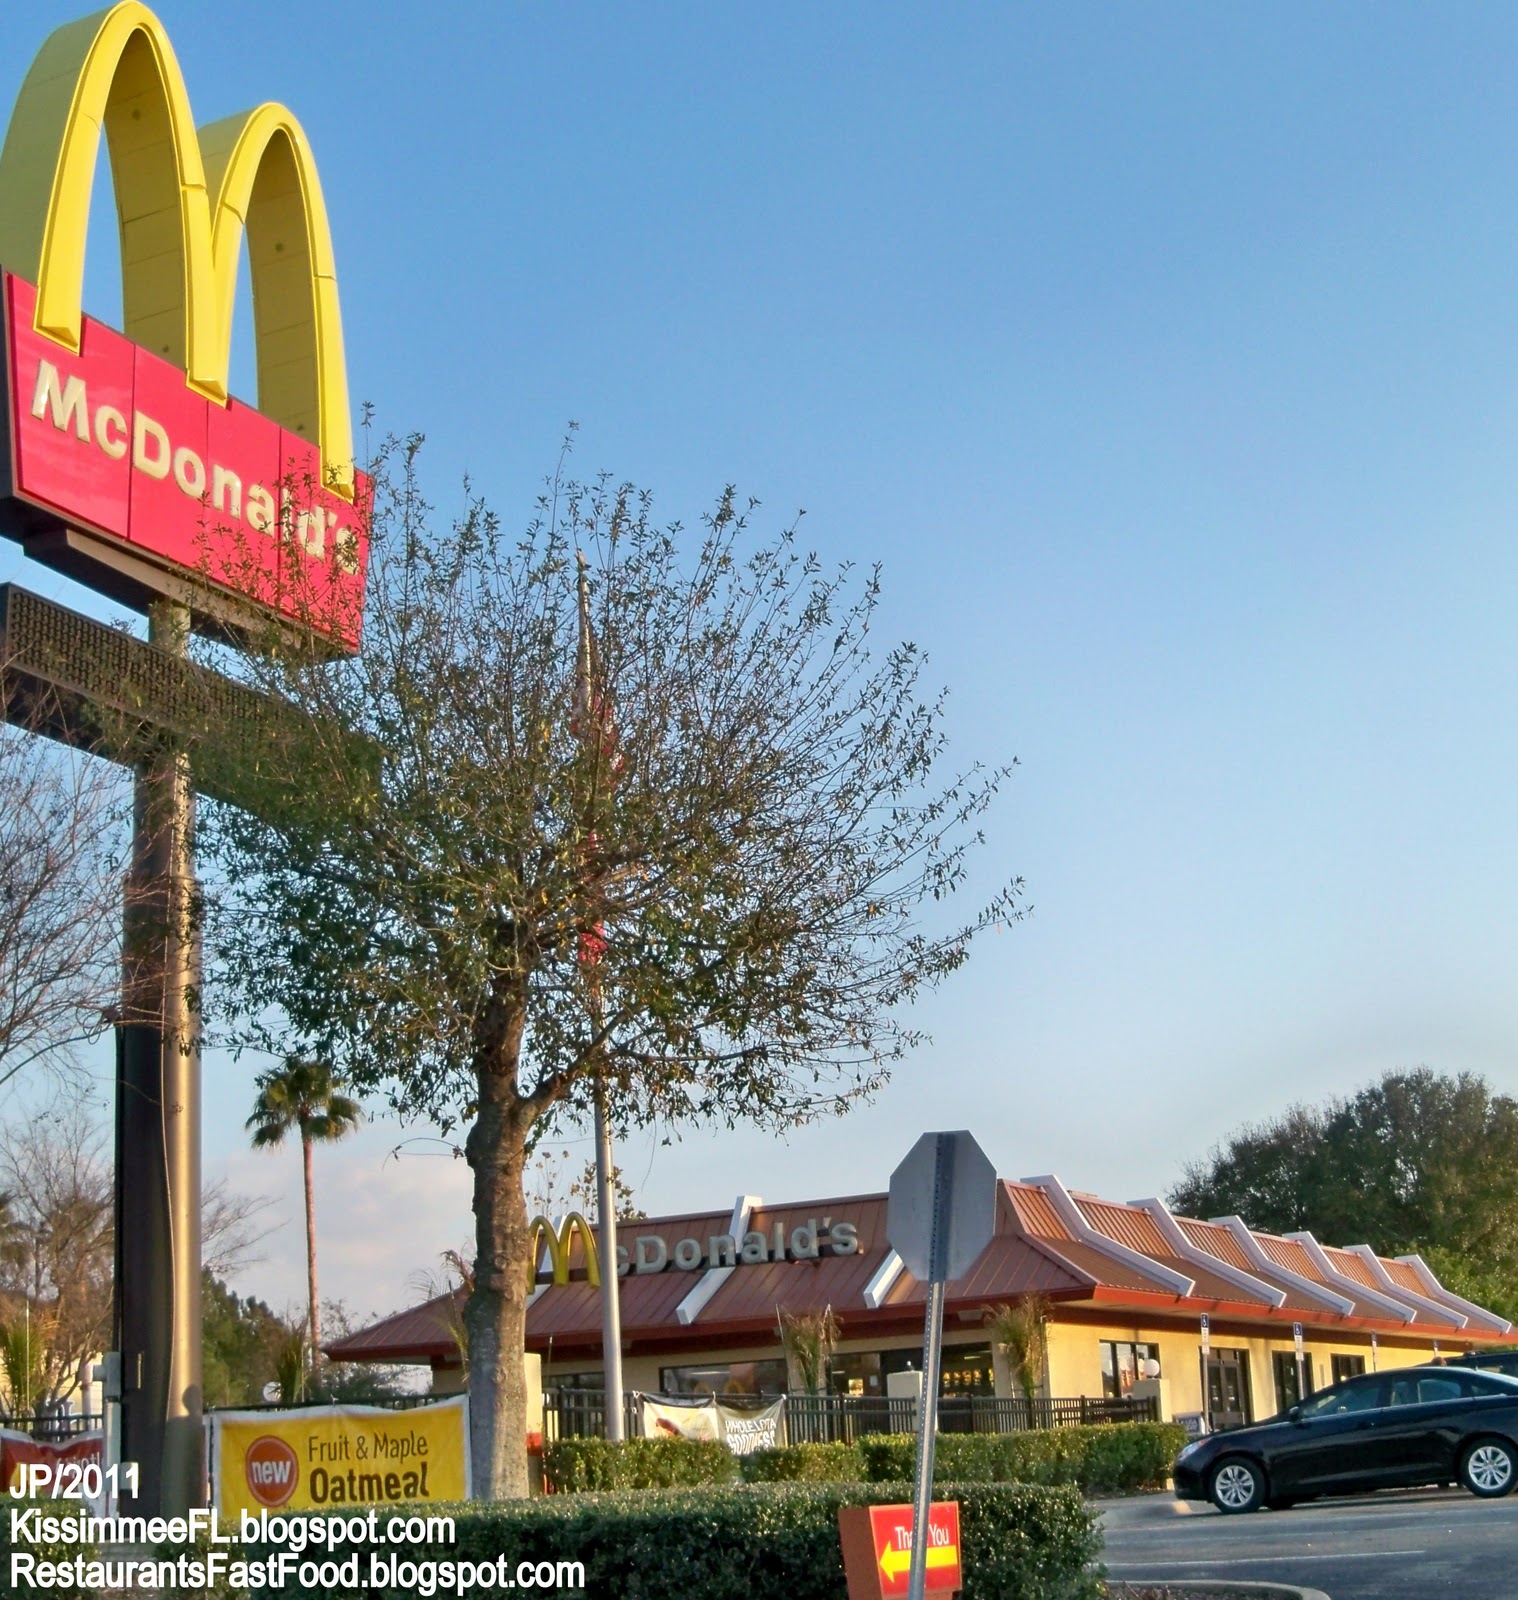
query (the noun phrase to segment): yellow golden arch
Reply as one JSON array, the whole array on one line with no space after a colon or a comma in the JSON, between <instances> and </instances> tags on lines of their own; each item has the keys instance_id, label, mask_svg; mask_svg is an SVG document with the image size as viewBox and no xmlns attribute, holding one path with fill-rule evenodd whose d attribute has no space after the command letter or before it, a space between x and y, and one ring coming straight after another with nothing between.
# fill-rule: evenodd
<instances>
[{"instance_id":1,"label":"yellow golden arch","mask_svg":"<svg viewBox=\"0 0 1518 1600\"><path fill-rule=\"evenodd\" d=\"M599 1260L594 1234L584 1217L578 1213L570 1213L558 1228L547 1216L535 1216L529 1225L529 1257L532 1264L531 1279L535 1282L539 1263L545 1244L548 1250L553 1283L563 1285L569 1282L572 1247L575 1233L579 1233L584 1250L586 1281L593 1287L599 1287L601 1282Z\"/></svg>"},{"instance_id":2,"label":"yellow golden arch","mask_svg":"<svg viewBox=\"0 0 1518 1600\"><path fill-rule=\"evenodd\" d=\"M22 86L0 158L0 263L38 285L36 331L78 351L87 224L101 130L108 142L121 235L124 331L131 340L184 368L190 388L225 403L240 247L246 229L253 288L259 410L318 444L328 485L352 498L352 436L342 330L330 228L316 168L300 124L285 107L269 103L196 131L181 70L163 26L140 0L122 2L58 30L45 41Z\"/></svg>"}]
</instances>

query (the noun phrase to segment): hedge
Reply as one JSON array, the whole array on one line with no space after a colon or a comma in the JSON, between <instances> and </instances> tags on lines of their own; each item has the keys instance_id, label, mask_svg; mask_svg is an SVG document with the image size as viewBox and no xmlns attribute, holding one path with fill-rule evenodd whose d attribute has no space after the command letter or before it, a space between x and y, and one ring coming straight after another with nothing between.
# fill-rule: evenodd
<instances>
[{"instance_id":1,"label":"hedge","mask_svg":"<svg viewBox=\"0 0 1518 1600\"><path fill-rule=\"evenodd\" d=\"M77 1500L31 1499L11 1499L6 1496L6 1506L0 1513L0 1600L33 1600L39 1591L32 1583L12 1585L11 1551L32 1553L41 1561L54 1562L76 1556L92 1557L96 1554L95 1545L23 1538L12 1542L11 1511L36 1511L44 1518L78 1518L88 1510ZM59 1600L93 1600L93 1590L61 1584L47 1592Z\"/></svg>"},{"instance_id":2,"label":"hedge","mask_svg":"<svg viewBox=\"0 0 1518 1600\"><path fill-rule=\"evenodd\" d=\"M939 1434L935 1454L935 1480L1074 1485L1088 1493L1123 1492L1162 1485L1174 1459L1189 1435L1177 1424L1123 1423L996 1434ZM912 1476L916 1440L911 1434L863 1437L856 1446L869 1481L882 1481Z\"/></svg>"},{"instance_id":3,"label":"hedge","mask_svg":"<svg viewBox=\"0 0 1518 1600\"><path fill-rule=\"evenodd\" d=\"M559 1588L559 1594L651 1600L680 1596L710 1600L840 1600L846 1590L838 1536L838 1509L847 1504L910 1503L910 1486L902 1482L876 1485L764 1484L624 1494L580 1494L497 1504L406 1508L456 1517L453 1543L384 1547L383 1562L495 1562L505 1556L508 1577L523 1562L583 1562L583 1588ZM1075 1489L992 1484L941 1485L937 1496L960 1501L966 1600L1098 1600L1101 1591L1095 1563L1101 1543L1094 1516ZM392 1582L370 1582L369 1552L360 1551L358 1588L299 1584L306 1600L415 1600L419 1587L415 1569ZM519 1595L521 1591L473 1581L467 1591L472 1597ZM254 1592L253 1600L273 1600L279 1589Z\"/></svg>"},{"instance_id":4,"label":"hedge","mask_svg":"<svg viewBox=\"0 0 1518 1600\"><path fill-rule=\"evenodd\" d=\"M856 1444L808 1444L763 1450L736 1459L724 1444L708 1441L632 1439L619 1443L594 1438L561 1440L547 1445L544 1454L545 1477L557 1492L573 1492L685 1487L730 1483L740 1475L747 1482L791 1481L844 1483L910 1480L914 1472L915 1437L908 1435L866 1436ZM996 1434L939 1434L936 1447L935 1480L1074 1485L1089 1493L1118 1493L1161 1485L1187 1436L1177 1424L1125 1423Z\"/></svg>"},{"instance_id":5,"label":"hedge","mask_svg":"<svg viewBox=\"0 0 1518 1600\"><path fill-rule=\"evenodd\" d=\"M714 1441L636 1438L620 1441L578 1436L551 1442L544 1446L543 1463L546 1484L559 1493L709 1486L733 1482L739 1475L735 1456L725 1443Z\"/></svg>"},{"instance_id":6,"label":"hedge","mask_svg":"<svg viewBox=\"0 0 1518 1600\"><path fill-rule=\"evenodd\" d=\"M810 1443L784 1447L759 1449L738 1458L739 1471L745 1482L793 1482L797 1481L841 1483L865 1481L864 1463L853 1445L842 1443Z\"/></svg>"}]
</instances>

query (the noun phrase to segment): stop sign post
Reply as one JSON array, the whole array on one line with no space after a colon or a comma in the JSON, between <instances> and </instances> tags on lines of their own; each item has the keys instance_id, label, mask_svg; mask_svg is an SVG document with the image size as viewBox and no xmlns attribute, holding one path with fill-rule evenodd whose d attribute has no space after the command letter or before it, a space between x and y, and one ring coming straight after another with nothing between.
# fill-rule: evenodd
<instances>
[{"instance_id":1,"label":"stop sign post","mask_svg":"<svg viewBox=\"0 0 1518 1600\"><path fill-rule=\"evenodd\" d=\"M923 1393L919 1407L909 1600L924 1600L926 1573L927 1531L937 1425L945 1283L966 1273L991 1240L995 1227L996 1180L993 1166L968 1131L925 1133L892 1175L887 1212L887 1239L910 1273L927 1287L924 1341Z\"/></svg>"}]
</instances>

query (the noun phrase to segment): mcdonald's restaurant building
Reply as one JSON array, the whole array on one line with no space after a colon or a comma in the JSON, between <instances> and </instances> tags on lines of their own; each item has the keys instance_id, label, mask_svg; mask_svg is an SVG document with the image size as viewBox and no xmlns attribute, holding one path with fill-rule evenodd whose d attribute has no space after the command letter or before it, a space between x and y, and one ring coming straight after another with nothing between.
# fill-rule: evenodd
<instances>
[{"instance_id":1,"label":"mcdonald's restaurant building","mask_svg":"<svg viewBox=\"0 0 1518 1600\"><path fill-rule=\"evenodd\" d=\"M1328 1246L1306 1232L1283 1237L1253 1232L1238 1217L1205 1222L1174 1216L1159 1199L1120 1205L1069 1189L1053 1176L998 1184L995 1236L967 1274L946 1287L942 1394L1012 1396L1012 1375L987 1326L994 1309L1034 1294L1047 1303L1045 1396L1101 1399L1153 1394L1165 1418L1203 1411L1203 1346L1213 1422L1226 1425L1271 1415L1299 1398L1299 1381L1311 1391L1361 1370L1408 1365L1508 1339L1510 1323L1448 1291L1419 1257L1385 1258L1366 1243ZM885 1193L769 1205L749 1195L727 1210L622 1222L618 1229L625 1387L652 1394L775 1394L803 1388L781 1340L781 1314L832 1312L842 1331L826 1377L830 1392L882 1397L890 1374L921 1365L925 1287L907 1273L885 1238ZM545 1240L527 1322L527 1347L541 1357L544 1389L601 1389L601 1304L586 1268L596 1249L594 1229L573 1223ZM439 1392L460 1386L456 1306L443 1296L382 1321L329 1347L334 1359L428 1363Z\"/></svg>"}]
</instances>

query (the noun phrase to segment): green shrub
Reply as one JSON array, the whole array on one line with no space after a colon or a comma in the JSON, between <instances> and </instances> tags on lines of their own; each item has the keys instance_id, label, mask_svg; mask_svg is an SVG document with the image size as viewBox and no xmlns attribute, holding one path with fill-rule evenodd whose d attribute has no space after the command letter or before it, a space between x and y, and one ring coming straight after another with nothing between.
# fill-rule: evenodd
<instances>
[{"instance_id":1,"label":"green shrub","mask_svg":"<svg viewBox=\"0 0 1518 1600\"><path fill-rule=\"evenodd\" d=\"M1175 1424L1126 1423L997 1434L939 1434L935 1455L935 1481L1012 1482L1043 1485L1074 1484L1087 1493L1123 1492L1161 1485L1175 1456L1188 1439L1184 1429ZM856 1448L870 1482L912 1477L916 1439L907 1434L863 1438Z\"/></svg>"},{"instance_id":2,"label":"green shrub","mask_svg":"<svg viewBox=\"0 0 1518 1600\"><path fill-rule=\"evenodd\" d=\"M79 1500L33 1499L9 1499L5 1509L0 1511L0 1600L29 1600L42 1591L29 1581L12 1584L12 1552L32 1554L42 1562L57 1562L75 1557L93 1560L99 1552L92 1542L23 1538L12 1540L12 1512L37 1512L45 1519L78 1519L88 1514L88 1507ZM92 1600L94 1589L64 1584L47 1591L60 1600Z\"/></svg>"},{"instance_id":3,"label":"green shrub","mask_svg":"<svg viewBox=\"0 0 1518 1600\"><path fill-rule=\"evenodd\" d=\"M845 1588L837 1525L840 1505L910 1502L909 1485L769 1484L640 1493L557 1496L503 1504L413 1508L457 1517L453 1542L431 1546L387 1546L375 1553L385 1562L446 1561L484 1563L506 1558L508 1578L520 1562L580 1562L585 1572L582 1588L560 1586L558 1594L643 1600L840 1600ZM941 1487L940 1496L959 1500L966 1581L962 1600L1097 1600L1100 1590L1093 1564L1100 1548L1094 1517L1073 1488L966 1484ZM306 1600L415 1600L417 1582L370 1581L369 1551L361 1551L361 1582L357 1589L301 1585ZM521 1593L475 1580L466 1591L477 1598ZM256 1591L254 1600L272 1600L278 1590Z\"/></svg>"},{"instance_id":4,"label":"green shrub","mask_svg":"<svg viewBox=\"0 0 1518 1600\"><path fill-rule=\"evenodd\" d=\"M863 1462L854 1446L844 1443L812 1443L784 1447L759 1449L738 1458L740 1474L745 1482L815 1482L852 1483L865 1481Z\"/></svg>"},{"instance_id":5,"label":"green shrub","mask_svg":"<svg viewBox=\"0 0 1518 1600\"><path fill-rule=\"evenodd\" d=\"M545 1444L543 1459L545 1479L559 1493L683 1487L729 1483L738 1478L736 1459L725 1442L678 1439L631 1439L615 1442L597 1438L568 1438Z\"/></svg>"}]
</instances>

